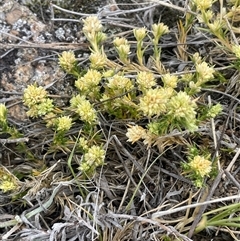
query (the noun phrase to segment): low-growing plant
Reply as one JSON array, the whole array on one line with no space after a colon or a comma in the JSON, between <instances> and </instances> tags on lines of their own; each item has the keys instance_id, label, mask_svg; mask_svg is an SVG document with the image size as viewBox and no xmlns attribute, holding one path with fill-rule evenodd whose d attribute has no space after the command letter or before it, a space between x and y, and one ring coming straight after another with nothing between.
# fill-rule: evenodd
<instances>
[{"instance_id":1,"label":"low-growing plant","mask_svg":"<svg viewBox=\"0 0 240 241\"><path fill-rule=\"evenodd\" d=\"M134 122L144 118L148 121L144 126L134 125L129 125L126 135L131 144L141 139L147 147L155 145L160 138L176 130L193 132L197 130L200 124L210 118L214 118L221 110L221 106L217 104L210 107L202 108L198 105L196 94L200 92L202 87L214 78L215 70L196 53L191 57L196 71L190 74L185 74L180 77L167 71L161 62L161 49L158 45L160 38L169 32L168 27L162 23L152 25L152 29L139 28L132 30L137 43L136 50L137 63L130 59L131 45L125 37L115 37L112 42L118 55L118 59L109 59L104 50L104 41L107 35L102 31L103 26L96 16L89 16L84 21L83 32L90 44L91 53L89 58L90 62L87 69L82 70L78 67L76 57L72 51L62 53L59 57L59 64L67 73L73 75L76 79L75 83L78 93L70 99L70 105L68 110L59 110L54 105L53 100L49 98L46 90L42 86L30 85L24 92L23 100L29 109L27 113L30 117L41 117L45 120L47 128L51 128L55 131L51 150L57 149L68 150L69 141L65 134L74 126L74 122L83 121L82 135L79 140L79 150L83 155L79 170L83 172L89 172L94 173L96 167L104 163L105 152L103 148L104 142L95 142L94 138L98 122L98 112L119 119L130 119ZM148 39L153 47L152 57L153 66L150 68L145 65L145 51L147 47L142 44ZM168 137L160 144L163 148L174 143L174 138L170 142ZM188 168L194 172L199 174L197 167L192 165L196 158L189 163ZM200 172L201 179L211 172L204 174ZM92 140L90 145L85 136ZM199 156L199 161L206 159Z\"/></svg>"}]
</instances>

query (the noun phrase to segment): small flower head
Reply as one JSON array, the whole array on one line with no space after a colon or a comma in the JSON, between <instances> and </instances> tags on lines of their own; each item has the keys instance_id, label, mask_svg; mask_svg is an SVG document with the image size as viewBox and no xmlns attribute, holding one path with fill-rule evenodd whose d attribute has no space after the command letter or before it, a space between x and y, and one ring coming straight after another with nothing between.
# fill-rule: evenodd
<instances>
[{"instance_id":1,"label":"small flower head","mask_svg":"<svg viewBox=\"0 0 240 241\"><path fill-rule=\"evenodd\" d=\"M212 169L212 163L204 157L198 155L194 157L192 161L190 161L189 166L192 171L193 171L202 178L209 175Z\"/></svg>"},{"instance_id":2,"label":"small flower head","mask_svg":"<svg viewBox=\"0 0 240 241\"><path fill-rule=\"evenodd\" d=\"M59 117L56 122L57 124L57 131L62 132L68 131L71 127L73 123L72 122L72 118L71 118L68 116L62 116L64 117Z\"/></svg>"},{"instance_id":3,"label":"small flower head","mask_svg":"<svg viewBox=\"0 0 240 241\"><path fill-rule=\"evenodd\" d=\"M5 123L6 125L7 121L7 109L5 105L4 104L0 104L0 123Z\"/></svg>"},{"instance_id":4,"label":"small flower head","mask_svg":"<svg viewBox=\"0 0 240 241\"><path fill-rule=\"evenodd\" d=\"M37 105L35 106L30 107L30 109L26 112L27 116L32 117L33 118L38 117L38 110Z\"/></svg>"},{"instance_id":5,"label":"small flower head","mask_svg":"<svg viewBox=\"0 0 240 241\"><path fill-rule=\"evenodd\" d=\"M130 45L127 40L128 39L122 38L117 37L117 38L114 39L113 43L118 53L119 57L122 62L127 63L128 61L128 56L130 53Z\"/></svg>"},{"instance_id":6,"label":"small flower head","mask_svg":"<svg viewBox=\"0 0 240 241\"><path fill-rule=\"evenodd\" d=\"M31 107L37 104L44 102L46 97L47 97L47 92L44 88L40 86L38 87L35 85L30 85L24 90L23 101L28 107Z\"/></svg>"},{"instance_id":7,"label":"small flower head","mask_svg":"<svg viewBox=\"0 0 240 241\"><path fill-rule=\"evenodd\" d=\"M207 114L207 117L211 118L215 118L222 110L222 108L221 104L217 103L219 104L214 105L211 107L210 108Z\"/></svg>"},{"instance_id":8,"label":"small flower head","mask_svg":"<svg viewBox=\"0 0 240 241\"><path fill-rule=\"evenodd\" d=\"M143 91L147 89L149 89L153 87L157 84L155 79L153 73L144 71L142 71L138 73L136 80L139 86L139 88L142 92Z\"/></svg>"},{"instance_id":9,"label":"small flower head","mask_svg":"<svg viewBox=\"0 0 240 241\"><path fill-rule=\"evenodd\" d=\"M11 181L13 180L5 180L0 183L0 188L4 193L7 192L16 190L18 188L18 184L17 186L14 182Z\"/></svg>"},{"instance_id":10,"label":"small flower head","mask_svg":"<svg viewBox=\"0 0 240 241\"><path fill-rule=\"evenodd\" d=\"M80 136L78 143L79 143L79 147L84 151L87 151L89 147L88 146L88 142L85 138L81 137Z\"/></svg>"},{"instance_id":11,"label":"small flower head","mask_svg":"<svg viewBox=\"0 0 240 241\"><path fill-rule=\"evenodd\" d=\"M93 108L89 101L85 100L87 101L85 101L80 105L78 107L76 111L77 115L78 113L82 121L84 121L90 124L92 124L96 122L97 118L96 112Z\"/></svg>"},{"instance_id":12,"label":"small flower head","mask_svg":"<svg viewBox=\"0 0 240 241\"><path fill-rule=\"evenodd\" d=\"M90 124L92 124L96 122L97 118L96 112L94 108L92 106L90 102L83 96L77 95L70 100L71 106L80 117L81 120Z\"/></svg>"},{"instance_id":13,"label":"small flower head","mask_svg":"<svg viewBox=\"0 0 240 241\"><path fill-rule=\"evenodd\" d=\"M50 113L53 109L54 108L53 101L52 99L46 98L44 101L36 106L38 111L37 114L38 116L42 116L48 114L46 113Z\"/></svg>"},{"instance_id":14,"label":"small flower head","mask_svg":"<svg viewBox=\"0 0 240 241\"><path fill-rule=\"evenodd\" d=\"M35 117L45 115L53 110L54 106L53 104L53 100L47 98L47 94L46 90L42 87L38 87L35 85L29 85L24 91L23 100L24 104L28 106L29 108L27 115L31 117Z\"/></svg>"},{"instance_id":15,"label":"small flower head","mask_svg":"<svg viewBox=\"0 0 240 241\"><path fill-rule=\"evenodd\" d=\"M134 29L133 32L135 37L137 41L142 41L146 35L147 34L146 29L147 28L136 28L138 29Z\"/></svg>"},{"instance_id":16,"label":"small flower head","mask_svg":"<svg viewBox=\"0 0 240 241\"><path fill-rule=\"evenodd\" d=\"M129 125L129 129L128 127L126 135L128 138L128 140L127 141L132 143L132 144L139 140L139 139L143 139L144 138L146 134L146 130L140 126L137 125L133 126Z\"/></svg>"},{"instance_id":17,"label":"small flower head","mask_svg":"<svg viewBox=\"0 0 240 241\"><path fill-rule=\"evenodd\" d=\"M152 32L154 36L154 38L159 40L161 36L168 33L169 31L169 30L168 26L163 24L164 23L160 23L156 24L153 24L152 27Z\"/></svg>"},{"instance_id":18,"label":"small flower head","mask_svg":"<svg viewBox=\"0 0 240 241\"><path fill-rule=\"evenodd\" d=\"M100 21L97 17L98 16L91 16L87 17L87 18L83 20L84 25L82 30L83 30L84 33L88 33L97 32L103 31L102 30L103 27Z\"/></svg>"},{"instance_id":19,"label":"small flower head","mask_svg":"<svg viewBox=\"0 0 240 241\"><path fill-rule=\"evenodd\" d=\"M205 62L201 62L203 63L196 64L196 70L199 76L200 84L201 84L211 79L213 79L213 74L215 71L213 67L209 67L207 63Z\"/></svg>"},{"instance_id":20,"label":"small flower head","mask_svg":"<svg viewBox=\"0 0 240 241\"><path fill-rule=\"evenodd\" d=\"M130 53L130 45L128 44L124 44L122 45L121 45L117 47L116 48L117 51L119 55L120 60L125 63L126 63L130 62L128 61L128 57Z\"/></svg>"},{"instance_id":21,"label":"small flower head","mask_svg":"<svg viewBox=\"0 0 240 241\"><path fill-rule=\"evenodd\" d=\"M101 32L97 32L95 35L96 39L96 42L99 44L106 40L107 37L105 33Z\"/></svg>"},{"instance_id":22,"label":"small flower head","mask_svg":"<svg viewBox=\"0 0 240 241\"><path fill-rule=\"evenodd\" d=\"M232 48L232 50L235 55L239 60L240 58L240 46L238 45L233 45Z\"/></svg>"},{"instance_id":23,"label":"small flower head","mask_svg":"<svg viewBox=\"0 0 240 241\"><path fill-rule=\"evenodd\" d=\"M71 73L74 68L75 68L77 61L76 59L73 51L64 51L59 57L59 64L67 73Z\"/></svg>"},{"instance_id":24,"label":"small flower head","mask_svg":"<svg viewBox=\"0 0 240 241\"><path fill-rule=\"evenodd\" d=\"M143 96L140 97L139 110L141 110L145 116L151 117L155 115L160 116L158 115L162 114L166 112L166 107L167 103L172 95L173 95L173 89L171 88L159 88L155 89L150 89L145 92Z\"/></svg>"},{"instance_id":25,"label":"small flower head","mask_svg":"<svg viewBox=\"0 0 240 241\"><path fill-rule=\"evenodd\" d=\"M134 88L132 81L130 79L120 75L115 75L111 78L110 78L107 84L108 88L112 89L117 94L122 94L122 93L130 90Z\"/></svg>"},{"instance_id":26,"label":"small flower head","mask_svg":"<svg viewBox=\"0 0 240 241\"><path fill-rule=\"evenodd\" d=\"M92 51L96 52L100 52L100 43L102 43L106 38L106 34L103 33L102 30L103 27L97 16L90 16L83 20L84 25L82 30L84 34L90 43L91 45Z\"/></svg>"},{"instance_id":27,"label":"small flower head","mask_svg":"<svg viewBox=\"0 0 240 241\"><path fill-rule=\"evenodd\" d=\"M84 101L86 100L86 97L84 96L78 95L73 97L72 97L70 101L71 107L75 109Z\"/></svg>"},{"instance_id":28,"label":"small flower head","mask_svg":"<svg viewBox=\"0 0 240 241\"><path fill-rule=\"evenodd\" d=\"M208 24L211 19L212 19L214 15L213 11L209 10L208 10L203 13L197 15L198 22L200 23L204 23Z\"/></svg>"},{"instance_id":29,"label":"small flower head","mask_svg":"<svg viewBox=\"0 0 240 241\"><path fill-rule=\"evenodd\" d=\"M222 31L223 27L223 22L218 19L216 19L213 23L209 23L208 25L209 29L216 35L219 36L220 34L220 37L223 33L223 29Z\"/></svg>"},{"instance_id":30,"label":"small flower head","mask_svg":"<svg viewBox=\"0 0 240 241\"><path fill-rule=\"evenodd\" d=\"M168 111L169 115L172 115L174 119L178 121L182 121L185 128L189 129L191 131L195 131L193 130L197 129L196 122L196 112L195 110L197 106L195 102L191 99L189 95L185 92L180 91L168 101Z\"/></svg>"},{"instance_id":31,"label":"small flower head","mask_svg":"<svg viewBox=\"0 0 240 241\"><path fill-rule=\"evenodd\" d=\"M192 81L194 77L195 76L191 73L187 73L181 76L181 81L183 82L187 82L188 83Z\"/></svg>"},{"instance_id":32,"label":"small flower head","mask_svg":"<svg viewBox=\"0 0 240 241\"><path fill-rule=\"evenodd\" d=\"M148 129L148 132L156 135L159 135L159 123L155 122L151 122L147 125Z\"/></svg>"},{"instance_id":33,"label":"small flower head","mask_svg":"<svg viewBox=\"0 0 240 241\"><path fill-rule=\"evenodd\" d=\"M199 10L204 11L210 8L211 8L212 5L214 1L212 0L194 0L194 2Z\"/></svg>"},{"instance_id":34,"label":"small flower head","mask_svg":"<svg viewBox=\"0 0 240 241\"><path fill-rule=\"evenodd\" d=\"M201 91L201 86L199 86L203 83L202 79L198 79L200 80L196 83L194 81L190 81L189 84L189 88L191 89L190 93L197 93Z\"/></svg>"},{"instance_id":35,"label":"small flower head","mask_svg":"<svg viewBox=\"0 0 240 241\"><path fill-rule=\"evenodd\" d=\"M0 188L3 192L16 191L19 187L19 183L17 178L4 167L1 167L0 170Z\"/></svg>"},{"instance_id":36,"label":"small flower head","mask_svg":"<svg viewBox=\"0 0 240 241\"><path fill-rule=\"evenodd\" d=\"M120 56L123 55L123 56L127 56L130 52L130 45L126 44L125 45L121 45L117 47L116 47L118 51Z\"/></svg>"},{"instance_id":37,"label":"small flower head","mask_svg":"<svg viewBox=\"0 0 240 241\"><path fill-rule=\"evenodd\" d=\"M91 68L96 69L100 69L105 68L103 67L107 64L106 63L107 58L105 54L98 52L94 52L90 55L89 59L91 63Z\"/></svg>"},{"instance_id":38,"label":"small flower head","mask_svg":"<svg viewBox=\"0 0 240 241\"><path fill-rule=\"evenodd\" d=\"M30 106L28 112L27 110L27 115L34 118L35 117L43 116L49 113L53 110L54 106L53 104L53 100L52 100L48 98L47 98L42 101L42 102L35 105L34 106Z\"/></svg>"},{"instance_id":39,"label":"small flower head","mask_svg":"<svg viewBox=\"0 0 240 241\"><path fill-rule=\"evenodd\" d=\"M192 60L193 61L195 65L202 63L202 59L198 52L197 51L194 55L193 53Z\"/></svg>"},{"instance_id":40,"label":"small flower head","mask_svg":"<svg viewBox=\"0 0 240 241\"><path fill-rule=\"evenodd\" d=\"M114 76L115 72L113 69L109 69L109 70L104 71L102 74L104 78L109 78Z\"/></svg>"},{"instance_id":41,"label":"small flower head","mask_svg":"<svg viewBox=\"0 0 240 241\"><path fill-rule=\"evenodd\" d=\"M79 168L82 171L86 173L86 172L90 172L94 171L97 167L102 165L104 164L105 154L105 150L102 149L102 147L94 145L93 146L89 148L87 152L85 154L82 162Z\"/></svg>"},{"instance_id":42,"label":"small flower head","mask_svg":"<svg viewBox=\"0 0 240 241\"><path fill-rule=\"evenodd\" d=\"M82 77L80 77L76 82L75 80L75 85L80 91L84 92L88 92L92 91L92 88L97 86L100 83L102 75L99 71L93 69L89 69L86 74Z\"/></svg>"},{"instance_id":43,"label":"small flower head","mask_svg":"<svg viewBox=\"0 0 240 241\"><path fill-rule=\"evenodd\" d=\"M170 75L169 73L164 75L163 74L162 80L164 84L164 87L168 87L175 88L177 87L178 77L173 75Z\"/></svg>"},{"instance_id":44,"label":"small flower head","mask_svg":"<svg viewBox=\"0 0 240 241\"><path fill-rule=\"evenodd\" d=\"M129 45L128 40L125 38L121 37L121 38L118 37L114 39L113 43L115 47L118 47L122 45Z\"/></svg>"}]
</instances>

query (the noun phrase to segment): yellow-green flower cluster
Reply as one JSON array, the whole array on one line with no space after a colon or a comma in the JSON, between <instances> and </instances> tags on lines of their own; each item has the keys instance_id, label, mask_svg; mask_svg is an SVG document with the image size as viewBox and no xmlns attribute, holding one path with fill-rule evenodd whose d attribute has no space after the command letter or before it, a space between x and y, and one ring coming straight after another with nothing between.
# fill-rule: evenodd
<instances>
[{"instance_id":1,"label":"yellow-green flower cluster","mask_svg":"<svg viewBox=\"0 0 240 241\"><path fill-rule=\"evenodd\" d=\"M132 102L130 94L126 93L132 90L133 90L134 86L131 80L128 78L121 75L114 75L113 77L109 78L107 83L106 84L105 92L102 96L101 101L105 102L104 103L104 106L106 110L113 113L115 110L120 114L121 117L121 114L124 108L125 108L125 112L126 114L126 109L130 108L131 109L135 108L135 104ZM111 98L115 98L114 101L110 102L109 99L113 99Z\"/></svg>"},{"instance_id":2,"label":"yellow-green flower cluster","mask_svg":"<svg viewBox=\"0 0 240 241\"><path fill-rule=\"evenodd\" d=\"M189 84L193 79L194 78L194 74L190 73L185 73L187 74L183 74L181 77L180 81L183 82L188 83Z\"/></svg>"},{"instance_id":3,"label":"yellow-green flower cluster","mask_svg":"<svg viewBox=\"0 0 240 241\"><path fill-rule=\"evenodd\" d=\"M216 35L217 37L221 39L223 34L223 32L224 22L222 20L218 19L217 19L212 22L214 23L208 23L208 26L212 33Z\"/></svg>"},{"instance_id":4,"label":"yellow-green flower cluster","mask_svg":"<svg viewBox=\"0 0 240 241\"><path fill-rule=\"evenodd\" d=\"M146 35L147 33L146 28L137 28L133 30L134 35L137 41L142 41Z\"/></svg>"},{"instance_id":5,"label":"yellow-green flower cluster","mask_svg":"<svg viewBox=\"0 0 240 241\"><path fill-rule=\"evenodd\" d=\"M37 87L36 85L29 85L24 91L24 100L23 100L26 105L30 107L30 106L38 104L43 102L47 97L47 91L41 86Z\"/></svg>"},{"instance_id":6,"label":"yellow-green flower cluster","mask_svg":"<svg viewBox=\"0 0 240 241\"><path fill-rule=\"evenodd\" d=\"M218 104L211 106L209 110L208 109L207 117L210 118L214 118L222 111L222 107L221 104L218 103Z\"/></svg>"},{"instance_id":7,"label":"yellow-green flower cluster","mask_svg":"<svg viewBox=\"0 0 240 241\"><path fill-rule=\"evenodd\" d=\"M103 26L102 25L98 18L97 17L97 16L92 15L94 16L90 16L85 19L83 19L84 26L83 27L82 31L85 33L93 34L94 33L102 31Z\"/></svg>"},{"instance_id":8,"label":"yellow-green flower cluster","mask_svg":"<svg viewBox=\"0 0 240 241\"><path fill-rule=\"evenodd\" d=\"M129 78L119 75L114 75L113 77L108 80L107 86L115 95L119 95L129 91L133 89L134 86L132 82Z\"/></svg>"},{"instance_id":9,"label":"yellow-green flower cluster","mask_svg":"<svg viewBox=\"0 0 240 241\"><path fill-rule=\"evenodd\" d=\"M12 174L5 170L5 168L0 168L1 177L0 178L0 189L4 192L12 191L16 191L18 189L19 185L15 176L12 175Z\"/></svg>"},{"instance_id":10,"label":"yellow-green flower cluster","mask_svg":"<svg viewBox=\"0 0 240 241\"><path fill-rule=\"evenodd\" d=\"M214 1L212 0L193 0L193 1L199 10L204 11L210 8L212 5Z\"/></svg>"},{"instance_id":11,"label":"yellow-green flower cluster","mask_svg":"<svg viewBox=\"0 0 240 241\"><path fill-rule=\"evenodd\" d=\"M57 131L62 132L68 131L72 126L73 122L72 124L72 118L71 118L68 116L64 116L62 117L58 117L56 122L57 124Z\"/></svg>"},{"instance_id":12,"label":"yellow-green flower cluster","mask_svg":"<svg viewBox=\"0 0 240 241\"><path fill-rule=\"evenodd\" d=\"M99 166L103 165L104 163L105 155L105 151L102 147L94 145L90 147L84 155L82 163L81 163L79 168L82 172L87 173L92 172Z\"/></svg>"},{"instance_id":13,"label":"yellow-green flower cluster","mask_svg":"<svg viewBox=\"0 0 240 241\"><path fill-rule=\"evenodd\" d=\"M197 52L193 54L192 59L193 63L196 65L202 63L202 58L199 54L198 52Z\"/></svg>"},{"instance_id":14,"label":"yellow-green flower cluster","mask_svg":"<svg viewBox=\"0 0 240 241\"><path fill-rule=\"evenodd\" d=\"M213 67L209 67L209 66L206 62L202 61L202 59L199 54L200 53L195 53L192 58L193 61L195 65L197 74L197 83L195 83L199 86L204 83L212 79L213 79L214 75L213 75L215 71Z\"/></svg>"},{"instance_id":15,"label":"yellow-green flower cluster","mask_svg":"<svg viewBox=\"0 0 240 241\"><path fill-rule=\"evenodd\" d=\"M158 116L161 114L165 113L167 110L167 104L169 100L173 95L174 94L174 90L171 88L157 88L155 89L148 89L139 99L140 103L139 104L139 110L142 111L145 116L149 117Z\"/></svg>"},{"instance_id":16,"label":"yellow-green flower cluster","mask_svg":"<svg viewBox=\"0 0 240 241\"><path fill-rule=\"evenodd\" d=\"M90 94L94 96L91 97L95 97L95 95L97 95L99 91L99 87L98 86L101 80L102 76L102 75L99 71L92 69L88 69L87 73L82 77L78 78L77 82L76 80L75 82L75 86L80 90L82 94L86 94L86 95Z\"/></svg>"},{"instance_id":17,"label":"yellow-green flower cluster","mask_svg":"<svg viewBox=\"0 0 240 241\"><path fill-rule=\"evenodd\" d=\"M79 146L83 151L87 151L89 147L88 146L88 142L84 137L80 137L78 141L79 145Z\"/></svg>"},{"instance_id":18,"label":"yellow-green flower cluster","mask_svg":"<svg viewBox=\"0 0 240 241\"><path fill-rule=\"evenodd\" d=\"M5 180L1 182L0 183L0 189L4 192L13 191L11 190L15 190L19 187L18 186L14 184L11 180L9 181L10 180Z\"/></svg>"},{"instance_id":19,"label":"yellow-green flower cluster","mask_svg":"<svg viewBox=\"0 0 240 241\"><path fill-rule=\"evenodd\" d=\"M166 74L162 76L162 80L164 84L164 87L176 88L177 86L178 81L178 77L170 74L168 74L170 73Z\"/></svg>"},{"instance_id":20,"label":"yellow-green flower cluster","mask_svg":"<svg viewBox=\"0 0 240 241\"><path fill-rule=\"evenodd\" d=\"M90 124L94 124L95 123L97 119L97 115L95 110L91 104L86 98L85 96L78 95L74 97L70 100L70 102L71 106L74 110L80 117L81 120Z\"/></svg>"},{"instance_id":21,"label":"yellow-green flower cluster","mask_svg":"<svg viewBox=\"0 0 240 241\"><path fill-rule=\"evenodd\" d=\"M154 39L158 41L162 35L169 33L169 29L167 25L162 24L164 23L159 23L157 24L153 24L152 27L152 31L154 38Z\"/></svg>"},{"instance_id":22,"label":"yellow-green flower cluster","mask_svg":"<svg viewBox=\"0 0 240 241\"><path fill-rule=\"evenodd\" d=\"M49 100L47 92L43 87L40 86L38 87L35 85L29 85L24 91L23 100L24 104L28 106L29 110L28 113L27 111L28 116L33 117L41 116L45 115L53 110L54 106L53 107L53 102L50 98Z\"/></svg>"},{"instance_id":23,"label":"yellow-green flower cluster","mask_svg":"<svg viewBox=\"0 0 240 241\"><path fill-rule=\"evenodd\" d=\"M0 122L2 125L6 125L7 123L7 109L5 105L4 104L0 104Z\"/></svg>"},{"instance_id":24,"label":"yellow-green flower cluster","mask_svg":"<svg viewBox=\"0 0 240 241\"><path fill-rule=\"evenodd\" d=\"M142 67L144 59L143 56L144 58L144 53L145 49L143 47L143 40L145 37L147 33L145 28L137 28L133 30L134 35L137 41L137 49L136 53L138 60L139 63Z\"/></svg>"},{"instance_id":25,"label":"yellow-green flower cluster","mask_svg":"<svg viewBox=\"0 0 240 241\"><path fill-rule=\"evenodd\" d=\"M109 78L114 76L115 75L115 71L112 69L110 69L102 72L102 76L105 78Z\"/></svg>"},{"instance_id":26,"label":"yellow-green flower cluster","mask_svg":"<svg viewBox=\"0 0 240 241\"><path fill-rule=\"evenodd\" d=\"M198 76L197 82L199 86L203 84L212 79L213 79L214 75L213 74L215 71L213 67L209 67L207 63L205 62L201 62L203 63L196 64L196 69Z\"/></svg>"},{"instance_id":27,"label":"yellow-green flower cluster","mask_svg":"<svg viewBox=\"0 0 240 241\"><path fill-rule=\"evenodd\" d=\"M193 171L202 178L209 175L212 169L212 163L204 157L199 155L198 155L194 157L193 160L190 161L189 166L192 171Z\"/></svg>"},{"instance_id":28,"label":"yellow-green flower cluster","mask_svg":"<svg viewBox=\"0 0 240 241\"><path fill-rule=\"evenodd\" d=\"M201 86L203 85L210 80L212 80L214 77L214 72L215 72L214 68L209 66L205 61L202 61L202 59L199 55L199 53L195 53L192 58L196 68L196 70L195 81L193 77L194 76L188 76L191 77L189 80L189 86L191 90L190 93L193 94L198 92L201 90ZM192 80L190 79L192 78Z\"/></svg>"},{"instance_id":29,"label":"yellow-green flower cluster","mask_svg":"<svg viewBox=\"0 0 240 241\"><path fill-rule=\"evenodd\" d=\"M198 22L201 23L209 24L210 20L212 20L214 16L214 14L212 10L207 10L203 12L201 12L201 13L197 15Z\"/></svg>"},{"instance_id":30,"label":"yellow-green flower cluster","mask_svg":"<svg viewBox=\"0 0 240 241\"><path fill-rule=\"evenodd\" d=\"M163 67L160 63L161 51L161 47L158 46L159 41L162 35L167 34L169 31L168 26L163 24L164 23L160 23L156 24L153 24L152 26L152 30L153 38L151 40L153 44L153 58L156 64L157 69L161 70L160 71L161 74Z\"/></svg>"},{"instance_id":31,"label":"yellow-green flower cluster","mask_svg":"<svg viewBox=\"0 0 240 241\"><path fill-rule=\"evenodd\" d=\"M106 38L106 36L102 31L103 26L97 17L98 16L90 16L83 20L84 25L82 30L84 34L90 43L92 47L93 52L101 52L101 49L99 44L103 42Z\"/></svg>"},{"instance_id":32,"label":"yellow-green flower cluster","mask_svg":"<svg viewBox=\"0 0 240 241\"><path fill-rule=\"evenodd\" d=\"M143 92L157 85L156 80L153 74L154 73L144 71L140 71L142 72L139 72L136 78L136 81L138 85L138 89L142 91Z\"/></svg>"},{"instance_id":33,"label":"yellow-green flower cluster","mask_svg":"<svg viewBox=\"0 0 240 241\"><path fill-rule=\"evenodd\" d=\"M113 43L116 49L119 56L119 58L122 62L126 64L130 62L129 61L128 57L130 53L130 45L127 40L128 39L122 38L117 37L117 38L114 39Z\"/></svg>"},{"instance_id":34,"label":"yellow-green flower cluster","mask_svg":"<svg viewBox=\"0 0 240 241\"><path fill-rule=\"evenodd\" d=\"M213 163L209 160L211 154L207 154L205 149L204 151L205 153L204 155L200 153L200 151L195 147L197 146L189 146L188 153L188 162L183 162L182 165L185 174L192 179L196 187L202 187L204 182L204 179L207 177L213 176L215 171L216 171Z\"/></svg>"},{"instance_id":35,"label":"yellow-green flower cluster","mask_svg":"<svg viewBox=\"0 0 240 241\"><path fill-rule=\"evenodd\" d=\"M119 38L121 37L116 37L113 41L114 46L117 47L118 47L122 45L129 45L128 40L125 38L123 37Z\"/></svg>"},{"instance_id":36,"label":"yellow-green flower cluster","mask_svg":"<svg viewBox=\"0 0 240 241\"><path fill-rule=\"evenodd\" d=\"M94 69L103 69L105 66L106 65L107 57L103 51L101 52L95 52L91 53L90 57L89 58L89 59L91 63L90 67Z\"/></svg>"},{"instance_id":37,"label":"yellow-green flower cluster","mask_svg":"<svg viewBox=\"0 0 240 241\"><path fill-rule=\"evenodd\" d=\"M77 61L76 59L73 51L64 51L59 57L59 64L67 73L71 74L75 67L76 67Z\"/></svg>"},{"instance_id":38,"label":"yellow-green flower cluster","mask_svg":"<svg viewBox=\"0 0 240 241\"><path fill-rule=\"evenodd\" d=\"M196 122L196 112L195 110L197 106L196 104L186 92L179 91L175 96L174 96L170 99L167 105L168 111L168 115L171 115L174 119L180 123L186 128L191 131L193 131L197 129Z\"/></svg>"}]
</instances>

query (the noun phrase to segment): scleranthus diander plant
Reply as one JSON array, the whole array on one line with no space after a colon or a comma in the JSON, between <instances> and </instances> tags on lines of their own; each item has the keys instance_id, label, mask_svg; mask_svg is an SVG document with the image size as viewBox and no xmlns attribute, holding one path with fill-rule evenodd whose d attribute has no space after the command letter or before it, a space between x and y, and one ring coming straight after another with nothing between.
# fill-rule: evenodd
<instances>
[{"instance_id":1,"label":"scleranthus diander plant","mask_svg":"<svg viewBox=\"0 0 240 241\"><path fill-rule=\"evenodd\" d=\"M93 173L97 167L104 164L104 158L106 153L103 148L104 143L92 139L98 129L98 113L120 120L131 119L132 123L143 118L149 120L143 125L129 125L126 134L129 142L134 143L141 140L149 148L157 143L159 138L176 130L193 132L197 130L200 123L210 117L217 115L221 110L220 105L212 106L211 112L206 107L203 112L198 106L196 95L206 83L214 78L214 68L204 61L197 53L192 56L192 60L195 66L196 72L188 75L177 76L167 71L161 61L161 48L158 44L162 36L169 32L168 26L161 23L153 24L151 31L144 28L137 28L132 31L136 41L136 55L137 63L130 59L131 45L125 37L115 37L112 42L118 57L117 59L109 59L104 50L105 33L102 32L103 26L96 16L90 16L84 20L83 32L90 44L90 51L89 64L83 72L79 68L73 51L63 52L59 57L59 65L69 74L73 75L76 79L75 83L78 93L70 99L69 110L57 112L51 100L44 89L35 85L29 86L24 92L24 103L29 107L28 116L33 117L42 116L48 127L55 130L55 142L67 146L66 136L69 130L74 127L75 123L80 121L84 123L79 140L78 150L82 155L79 171ZM151 57L153 64L152 69L145 64L145 55L146 47L143 42L148 39L154 48ZM196 170L196 166L193 161L189 166L195 172L204 176L208 176ZM174 140L169 143L167 139L161 143L163 147L173 144ZM87 134L92 141L88 144ZM199 156L199 160L203 157Z\"/></svg>"}]
</instances>

